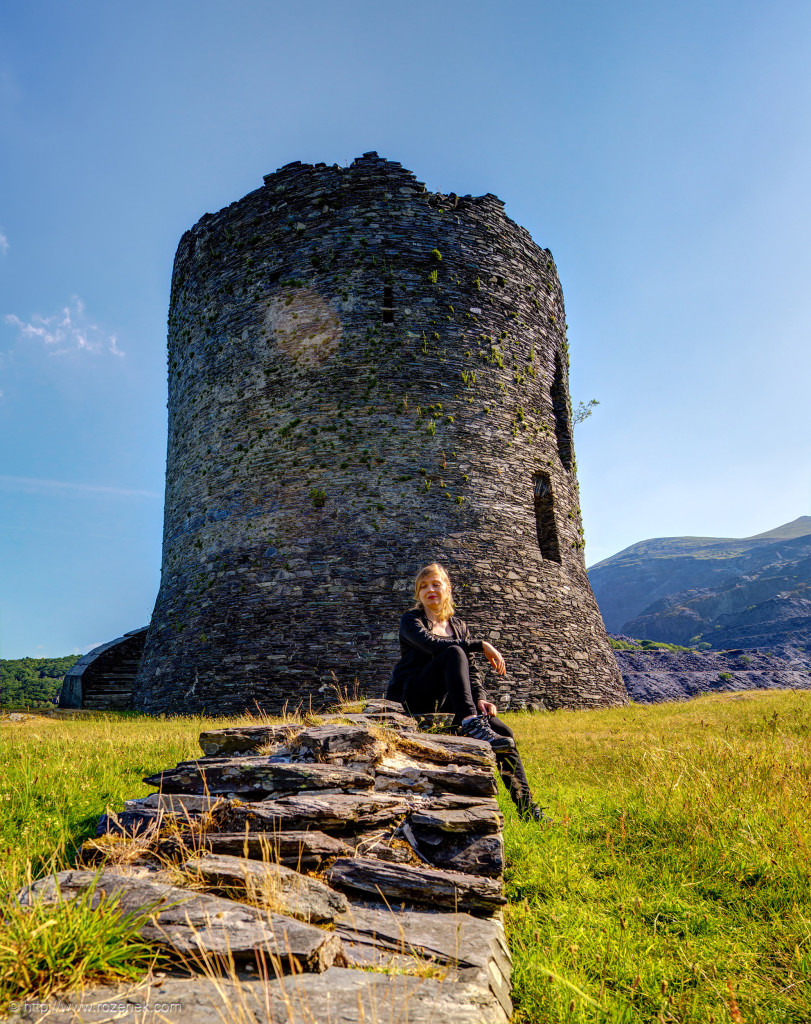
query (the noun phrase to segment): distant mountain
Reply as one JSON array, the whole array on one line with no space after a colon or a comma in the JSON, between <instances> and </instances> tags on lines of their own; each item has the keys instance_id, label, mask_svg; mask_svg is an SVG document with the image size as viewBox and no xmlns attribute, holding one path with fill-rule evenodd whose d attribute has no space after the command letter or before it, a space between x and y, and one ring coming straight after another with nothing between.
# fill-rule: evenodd
<instances>
[{"instance_id":1,"label":"distant mountain","mask_svg":"<svg viewBox=\"0 0 811 1024\"><path fill-rule=\"evenodd\" d=\"M660 538L639 542L590 568L590 581L609 632L678 644L705 643L716 649L760 647L811 642L811 516L805 516L785 525L750 538Z\"/></svg>"}]
</instances>

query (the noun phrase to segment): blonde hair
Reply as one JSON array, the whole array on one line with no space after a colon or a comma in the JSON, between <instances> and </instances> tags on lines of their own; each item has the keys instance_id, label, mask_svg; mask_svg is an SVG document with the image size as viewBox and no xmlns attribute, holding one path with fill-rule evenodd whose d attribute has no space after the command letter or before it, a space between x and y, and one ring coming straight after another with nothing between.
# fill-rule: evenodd
<instances>
[{"instance_id":1,"label":"blonde hair","mask_svg":"<svg viewBox=\"0 0 811 1024\"><path fill-rule=\"evenodd\" d=\"M448 574L444 567L437 563L431 563L420 570L415 580L414 587L414 593L415 607L424 611L426 610L419 596L420 587L429 576L438 575L448 585L448 593L439 611L441 621L448 621L455 610L452 598L452 585Z\"/></svg>"}]
</instances>

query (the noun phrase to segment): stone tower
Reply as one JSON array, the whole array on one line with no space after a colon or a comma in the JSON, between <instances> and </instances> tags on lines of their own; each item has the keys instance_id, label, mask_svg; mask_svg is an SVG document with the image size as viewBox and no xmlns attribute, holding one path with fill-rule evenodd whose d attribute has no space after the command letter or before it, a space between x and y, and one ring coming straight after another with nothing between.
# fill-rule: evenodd
<instances>
[{"instance_id":1,"label":"stone tower","mask_svg":"<svg viewBox=\"0 0 811 1024\"><path fill-rule=\"evenodd\" d=\"M368 153L348 167L293 163L264 178L264 186L214 215L207 214L181 238L174 265L168 336L169 436L161 585L134 691L134 706L151 713L228 712L322 703L333 694L333 672L340 686L379 696L399 655L396 626L411 602L412 581L420 566L436 559L449 567L458 609L475 634L492 641L506 657L508 676L489 681L500 708L584 708L623 703L627 698L586 574L572 435L564 300L551 255L506 216L499 198L432 194L402 166Z\"/></svg>"}]
</instances>

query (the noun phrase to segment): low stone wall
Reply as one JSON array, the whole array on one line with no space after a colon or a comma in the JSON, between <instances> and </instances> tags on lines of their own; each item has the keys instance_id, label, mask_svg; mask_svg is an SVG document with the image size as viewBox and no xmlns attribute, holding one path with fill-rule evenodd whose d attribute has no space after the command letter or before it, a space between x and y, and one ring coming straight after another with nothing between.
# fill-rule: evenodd
<instances>
[{"instance_id":1,"label":"low stone wall","mask_svg":"<svg viewBox=\"0 0 811 1024\"><path fill-rule=\"evenodd\" d=\"M55 1024L109 1020L111 1003L119 1007L117 1018L194 1024L232 1019L234 1006L245 1024L398 1021L452 1024L505 1024L510 1018L510 958L502 923L504 851L493 754L486 742L422 731L395 703L372 700L361 711L324 716L311 725L294 722L207 731L199 738L205 755L147 778L157 792L128 802L122 812L101 818L97 839L84 845L81 857L84 867L42 879L20 892L19 901L66 899L96 882L95 894L118 894L122 912L155 905L154 916L140 929L144 938L163 947L178 967L130 989L99 989L82 994L83 1016L52 1006L47 1019ZM15 1020L40 1020L36 1012L25 1009Z\"/></svg>"}]
</instances>

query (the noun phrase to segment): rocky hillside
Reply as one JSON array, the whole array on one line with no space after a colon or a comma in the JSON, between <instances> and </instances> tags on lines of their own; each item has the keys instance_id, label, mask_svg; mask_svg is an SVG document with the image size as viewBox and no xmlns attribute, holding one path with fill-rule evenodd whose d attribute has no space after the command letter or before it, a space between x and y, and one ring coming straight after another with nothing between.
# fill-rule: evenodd
<instances>
[{"instance_id":1,"label":"rocky hillside","mask_svg":"<svg viewBox=\"0 0 811 1024\"><path fill-rule=\"evenodd\" d=\"M768 651L736 649L724 651L686 651L633 649L634 641L627 637L618 637L628 649L614 651L630 699L638 704L688 699L701 693L761 689L811 689L811 654L801 649L787 647Z\"/></svg>"},{"instance_id":2,"label":"rocky hillside","mask_svg":"<svg viewBox=\"0 0 811 1024\"><path fill-rule=\"evenodd\" d=\"M590 580L608 630L638 637L679 644L706 644L715 649L769 647L811 643L811 516L803 516L791 523L759 535L744 539L683 537L646 540L633 545L589 569Z\"/></svg>"}]
</instances>

